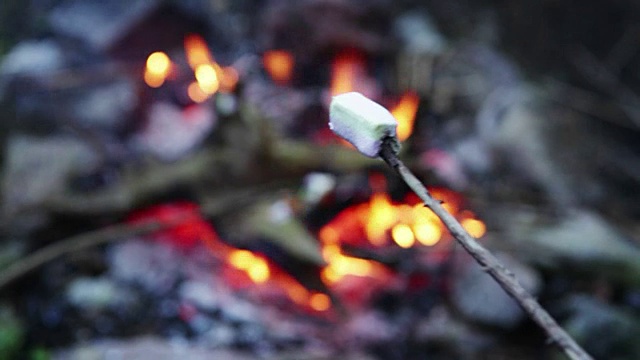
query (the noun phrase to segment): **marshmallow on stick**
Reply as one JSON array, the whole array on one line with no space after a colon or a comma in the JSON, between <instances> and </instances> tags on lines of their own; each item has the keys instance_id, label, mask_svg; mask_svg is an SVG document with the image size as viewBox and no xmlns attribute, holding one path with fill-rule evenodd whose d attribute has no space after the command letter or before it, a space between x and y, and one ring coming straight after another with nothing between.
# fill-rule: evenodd
<instances>
[{"instance_id":1,"label":"marshmallow on stick","mask_svg":"<svg viewBox=\"0 0 640 360\"><path fill-rule=\"evenodd\" d=\"M379 156L383 140L389 139L394 152L397 153L400 147L396 135L397 120L393 116L386 108L357 92L351 92L342 94L333 97L330 107L330 120L329 125L332 131L346 140L356 147L358 151L367 156L374 158Z\"/></svg>"}]
</instances>

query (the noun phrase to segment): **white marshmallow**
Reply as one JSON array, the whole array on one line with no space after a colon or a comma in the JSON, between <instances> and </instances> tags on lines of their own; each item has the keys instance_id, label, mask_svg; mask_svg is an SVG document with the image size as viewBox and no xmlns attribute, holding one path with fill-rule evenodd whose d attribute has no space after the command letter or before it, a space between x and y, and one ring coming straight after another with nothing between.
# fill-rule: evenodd
<instances>
[{"instance_id":1,"label":"white marshmallow","mask_svg":"<svg viewBox=\"0 0 640 360\"><path fill-rule=\"evenodd\" d=\"M396 137L396 133L397 121L389 111L379 104L356 92L343 93L333 97L330 107L330 120L329 125L332 131L352 144L364 155L375 158L379 155L383 139L391 137L393 150L397 153L399 150L399 144Z\"/></svg>"}]
</instances>

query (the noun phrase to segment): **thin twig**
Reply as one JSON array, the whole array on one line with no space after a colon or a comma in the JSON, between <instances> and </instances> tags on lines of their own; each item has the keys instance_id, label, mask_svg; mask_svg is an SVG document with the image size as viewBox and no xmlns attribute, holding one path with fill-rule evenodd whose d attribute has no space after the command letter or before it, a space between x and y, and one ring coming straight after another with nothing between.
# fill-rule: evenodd
<instances>
[{"instance_id":1,"label":"thin twig","mask_svg":"<svg viewBox=\"0 0 640 360\"><path fill-rule=\"evenodd\" d=\"M384 141L379 156L400 175L407 184L420 198L428 208L432 210L441 220L453 236L463 247L498 283L511 297L515 299L524 310L547 334L552 342L558 345L571 360L585 360L592 359L575 341L569 334L565 332L540 304L525 290L512 273L508 270L485 248L472 237L453 216L442 207L439 201L433 198L425 187L398 158L392 148L389 141Z\"/></svg>"},{"instance_id":2,"label":"thin twig","mask_svg":"<svg viewBox=\"0 0 640 360\"><path fill-rule=\"evenodd\" d=\"M166 228L171 226L175 226L178 222L165 222L151 221L137 224L122 224L113 226L71 237L40 249L20 260L10 265L0 273L0 289L47 263L68 253L84 249L117 240L131 238L129 237L146 234ZM180 221L184 221L183 217Z\"/></svg>"}]
</instances>

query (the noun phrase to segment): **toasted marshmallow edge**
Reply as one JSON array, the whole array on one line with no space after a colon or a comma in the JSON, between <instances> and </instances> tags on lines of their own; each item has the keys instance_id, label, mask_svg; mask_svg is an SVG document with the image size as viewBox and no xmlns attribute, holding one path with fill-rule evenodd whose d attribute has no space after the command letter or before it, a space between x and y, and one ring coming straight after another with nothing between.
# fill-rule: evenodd
<instances>
[{"instance_id":1,"label":"toasted marshmallow edge","mask_svg":"<svg viewBox=\"0 0 640 360\"><path fill-rule=\"evenodd\" d=\"M397 121L389 111L384 107L361 94L356 92L343 93L333 97L330 107L330 119L329 126L332 131L354 145L358 151L367 156L374 158L378 156L380 152L382 143L385 138L391 138L393 149L396 154L399 150L399 144L396 137L396 133Z\"/></svg>"}]
</instances>

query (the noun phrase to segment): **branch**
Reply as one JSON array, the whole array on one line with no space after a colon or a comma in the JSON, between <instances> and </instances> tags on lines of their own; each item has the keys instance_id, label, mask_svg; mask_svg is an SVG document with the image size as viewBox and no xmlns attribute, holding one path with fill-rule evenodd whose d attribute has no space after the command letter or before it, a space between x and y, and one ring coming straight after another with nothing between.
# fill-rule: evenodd
<instances>
[{"instance_id":1,"label":"branch","mask_svg":"<svg viewBox=\"0 0 640 360\"><path fill-rule=\"evenodd\" d=\"M442 207L439 201L433 198L425 187L398 158L388 137L383 142L379 156L400 175L405 182L420 198L428 208L432 210L441 220L453 236L463 247L498 283L548 335L551 341L561 348L570 359L577 360L584 360L593 359L575 341L569 334L565 332L540 304L525 290L512 273L508 270L485 248L472 237L453 216Z\"/></svg>"},{"instance_id":2,"label":"branch","mask_svg":"<svg viewBox=\"0 0 640 360\"><path fill-rule=\"evenodd\" d=\"M1 289L18 279L43 265L68 253L110 242L122 239L127 239L133 236L148 234L166 228L177 225L180 221L163 222L151 221L138 224L124 224L111 226L106 228L71 237L40 249L20 260L10 265L0 273L0 289ZM184 217L178 220L184 221Z\"/></svg>"}]
</instances>

